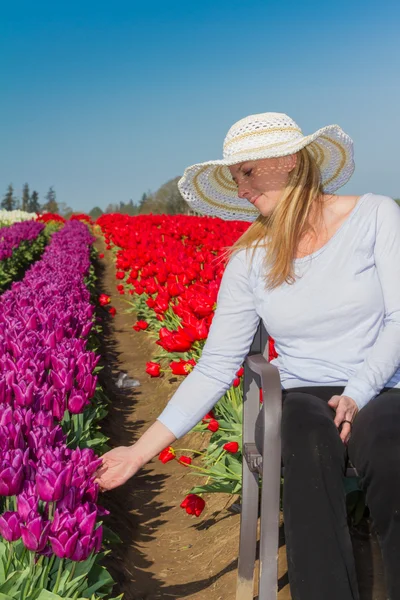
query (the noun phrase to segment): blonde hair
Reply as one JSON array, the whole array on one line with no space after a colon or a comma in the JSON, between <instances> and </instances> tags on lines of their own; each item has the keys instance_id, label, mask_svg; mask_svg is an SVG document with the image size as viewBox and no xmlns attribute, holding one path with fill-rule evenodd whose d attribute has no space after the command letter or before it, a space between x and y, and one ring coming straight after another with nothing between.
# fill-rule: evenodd
<instances>
[{"instance_id":1,"label":"blonde hair","mask_svg":"<svg viewBox=\"0 0 400 600\"><path fill-rule=\"evenodd\" d=\"M290 172L286 186L273 212L267 216L260 215L256 220L228 251L230 258L240 250L252 251L252 259L257 248L262 247L266 249L263 266L267 288L272 289L286 282L291 283L295 281L293 262L298 245L300 240L305 233L313 229L310 220L311 209L317 209L312 218L317 220L321 218L322 208L321 198L323 193L319 168L313 156L308 152L307 148L303 148L297 154L296 167Z\"/></svg>"}]
</instances>

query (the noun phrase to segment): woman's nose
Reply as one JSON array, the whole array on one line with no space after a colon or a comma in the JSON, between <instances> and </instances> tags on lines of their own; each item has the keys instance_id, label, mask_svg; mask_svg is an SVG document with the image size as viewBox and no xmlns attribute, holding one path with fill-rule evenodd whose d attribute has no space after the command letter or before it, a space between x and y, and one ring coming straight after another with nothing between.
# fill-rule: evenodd
<instances>
[{"instance_id":1,"label":"woman's nose","mask_svg":"<svg viewBox=\"0 0 400 600\"><path fill-rule=\"evenodd\" d=\"M238 185L238 195L240 198L249 200L250 196L250 191L248 185L242 184L242 183Z\"/></svg>"}]
</instances>

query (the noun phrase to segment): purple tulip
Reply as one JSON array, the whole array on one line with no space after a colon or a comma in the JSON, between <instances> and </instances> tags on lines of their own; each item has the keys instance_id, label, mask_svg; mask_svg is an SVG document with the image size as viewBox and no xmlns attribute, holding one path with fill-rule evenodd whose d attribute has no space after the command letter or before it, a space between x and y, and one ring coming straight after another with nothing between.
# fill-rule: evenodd
<instances>
[{"instance_id":1,"label":"purple tulip","mask_svg":"<svg viewBox=\"0 0 400 600\"><path fill-rule=\"evenodd\" d=\"M12 542L17 540L21 537L20 520L20 515L16 512L7 511L0 516L0 533L8 542Z\"/></svg>"},{"instance_id":2,"label":"purple tulip","mask_svg":"<svg viewBox=\"0 0 400 600\"><path fill-rule=\"evenodd\" d=\"M72 512L76 507L78 502L80 502L82 494L81 494L79 489L74 486L71 486L68 491L62 499L57 502L57 508L61 510L66 510Z\"/></svg>"},{"instance_id":3,"label":"purple tulip","mask_svg":"<svg viewBox=\"0 0 400 600\"><path fill-rule=\"evenodd\" d=\"M83 537L78 539L76 544L75 551L70 558L74 561L83 561L87 559L93 550L96 553L100 551L102 541L103 529L100 525L95 531L92 536L87 535Z\"/></svg>"},{"instance_id":4,"label":"purple tulip","mask_svg":"<svg viewBox=\"0 0 400 600\"><path fill-rule=\"evenodd\" d=\"M97 514L97 509L95 505L87 502L85 504L80 506L74 511L74 515L76 518L79 525L79 529L82 534L91 536L93 532L95 526Z\"/></svg>"},{"instance_id":5,"label":"purple tulip","mask_svg":"<svg viewBox=\"0 0 400 600\"><path fill-rule=\"evenodd\" d=\"M73 414L77 414L82 413L85 407L90 404L85 395L76 391L68 400L67 405L69 412Z\"/></svg>"},{"instance_id":6,"label":"purple tulip","mask_svg":"<svg viewBox=\"0 0 400 600\"><path fill-rule=\"evenodd\" d=\"M32 382L27 386L23 381L19 384L21 385L13 384L12 387L17 405L27 407L31 406L33 399L33 391L34 387Z\"/></svg>"},{"instance_id":7,"label":"purple tulip","mask_svg":"<svg viewBox=\"0 0 400 600\"><path fill-rule=\"evenodd\" d=\"M17 507L18 513L23 521L26 521L32 512L36 513L38 508L38 498L36 494L35 486L34 482L29 481L25 481L24 483L22 492L17 496Z\"/></svg>"},{"instance_id":8,"label":"purple tulip","mask_svg":"<svg viewBox=\"0 0 400 600\"><path fill-rule=\"evenodd\" d=\"M25 525L21 524L21 537L26 548L31 551L42 552L46 545L48 538L48 532L50 525L50 521L44 522L41 516L33 516L35 517L27 521Z\"/></svg>"},{"instance_id":9,"label":"purple tulip","mask_svg":"<svg viewBox=\"0 0 400 600\"><path fill-rule=\"evenodd\" d=\"M21 449L7 451L3 455L2 460L0 460L0 495L7 496L12 496L18 494L22 485L24 477L24 456Z\"/></svg>"},{"instance_id":10,"label":"purple tulip","mask_svg":"<svg viewBox=\"0 0 400 600\"><path fill-rule=\"evenodd\" d=\"M26 521L20 525L23 542L28 549L48 555L51 550L47 540L48 533L53 538L54 552L66 556L72 555L75 560L84 560L93 550L98 551L101 545L101 528L96 528L96 518L105 512L94 504L98 494L98 487L93 481L93 475L101 461L92 450L72 450L66 447L66 438L59 424L54 425L54 420L61 421L67 406L71 412L84 410L95 390L97 378L93 371L100 358L87 349L87 336L94 323L94 308L90 303L90 294L83 281L90 267L88 247L94 241L84 224L73 221L53 236L42 257L26 273L22 281L14 282L10 290L0 296L0 495L16 495L18 512L11 522ZM39 501L57 502L52 531L47 519L48 505L42 515L38 514Z\"/></svg>"},{"instance_id":11,"label":"purple tulip","mask_svg":"<svg viewBox=\"0 0 400 600\"><path fill-rule=\"evenodd\" d=\"M55 463L53 468L39 466L36 475L36 486L38 495L41 500L51 502L61 500L65 494L71 482L72 472L73 468L71 464L67 465L63 465L60 463Z\"/></svg>"},{"instance_id":12,"label":"purple tulip","mask_svg":"<svg viewBox=\"0 0 400 600\"><path fill-rule=\"evenodd\" d=\"M49 536L49 540L53 551L59 558L71 558L74 553L79 535L78 531L71 535L70 531L62 530L57 532L57 534L53 536Z\"/></svg>"},{"instance_id":13,"label":"purple tulip","mask_svg":"<svg viewBox=\"0 0 400 600\"><path fill-rule=\"evenodd\" d=\"M0 262L11 257L14 249L18 247L23 241L34 241L44 229L44 224L33 221L25 221L23 222L15 223L9 227L2 228L0 234Z\"/></svg>"}]
</instances>

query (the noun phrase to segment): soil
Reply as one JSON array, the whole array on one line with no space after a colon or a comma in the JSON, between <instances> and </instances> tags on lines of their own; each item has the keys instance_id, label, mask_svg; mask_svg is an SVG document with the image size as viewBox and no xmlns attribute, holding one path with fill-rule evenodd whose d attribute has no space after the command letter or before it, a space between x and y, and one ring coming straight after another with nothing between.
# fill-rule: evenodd
<instances>
[{"instance_id":1,"label":"soil","mask_svg":"<svg viewBox=\"0 0 400 600\"><path fill-rule=\"evenodd\" d=\"M112 513L106 519L107 526L120 536L123 544L115 544L105 563L116 583L113 595L124 593L124 600L188 599L195 600L233 600L235 596L240 515L234 512L235 498L218 494L206 496L206 509L199 518L189 516L179 505L196 480L188 468L172 461L164 465L155 458L125 485L103 495L100 502ZM111 402L109 414L103 422L103 432L110 437L110 446L132 445L160 413L180 383L175 377L150 378L145 372L145 364L157 350L153 339L146 333L133 331L134 315L126 313L126 296L119 294L116 289L115 269L109 251L99 267L99 293L108 293L117 312L113 318L103 311L104 341L101 381ZM365 522L353 537L357 567L359 572L361 600L385 600L380 553L376 538L371 535ZM279 555L279 600L290 600L283 530ZM192 432L177 442L174 447L200 449L208 444L205 436ZM121 370L140 380L140 387L129 390L121 390L114 384ZM104 242L99 239L96 244L99 251L105 252Z\"/></svg>"}]
</instances>

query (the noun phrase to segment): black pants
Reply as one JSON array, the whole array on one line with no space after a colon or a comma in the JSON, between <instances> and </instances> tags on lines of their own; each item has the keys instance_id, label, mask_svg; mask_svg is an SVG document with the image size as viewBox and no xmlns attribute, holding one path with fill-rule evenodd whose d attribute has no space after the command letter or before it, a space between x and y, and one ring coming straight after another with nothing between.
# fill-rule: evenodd
<instances>
[{"instance_id":1,"label":"black pants","mask_svg":"<svg viewBox=\"0 0 400 600\"><path fill-rule=\"evenodd\" d=\"M367 502L380 542L384 562L388 597L392 600L400 600L400 390L385 390L362 409L355 418L351 438L346 448L333 421L334 411L326 404L332 396L343 392L343 387L294 388L283 393L282 450L285 469L283 502L289 576L292 600L355 600L359 598L351 540L348 528L343 478L347 455L361 476L361 486L365 490Z\"/></svg>"}]
</instances>

